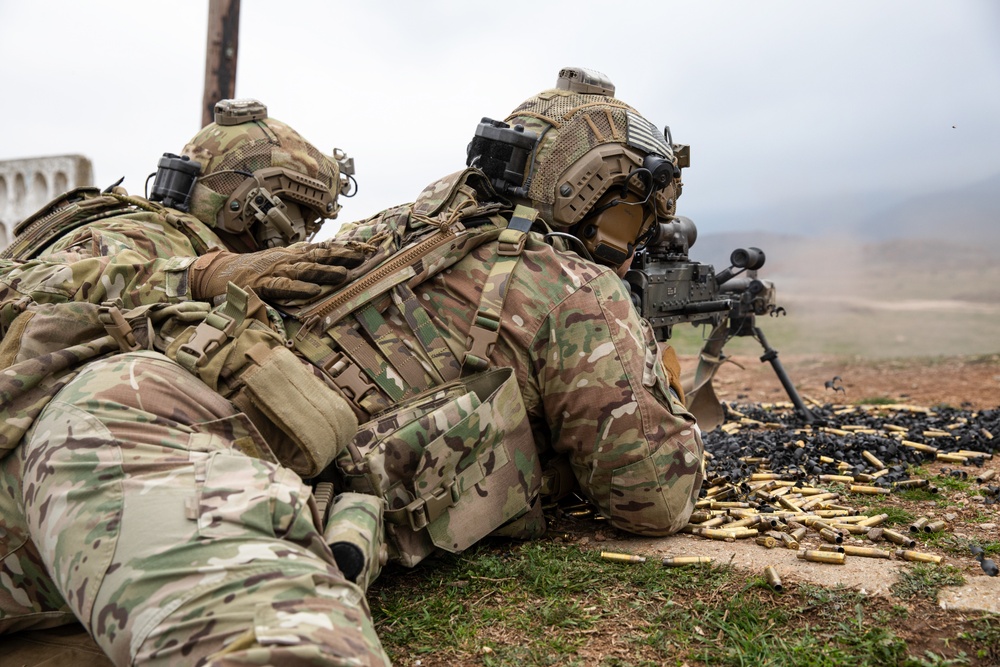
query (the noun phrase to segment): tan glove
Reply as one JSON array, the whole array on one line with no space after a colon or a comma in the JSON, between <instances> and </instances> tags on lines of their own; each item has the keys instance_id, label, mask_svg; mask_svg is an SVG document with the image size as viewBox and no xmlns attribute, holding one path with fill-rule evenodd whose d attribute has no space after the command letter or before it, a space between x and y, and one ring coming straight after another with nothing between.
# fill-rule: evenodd
<instances>
[{"instance_id":1,"label":"tan glove","mask_svg":"<svg viewBox=\"0 0 1000 667\"><path fill-rule=\"evenodd\" d=\"M214 251L202 256L187 269L192 297L203 301L226 293L227 283L232 282L242 288L252 288L263 300L276 302L314 297L320 294L323 286L338 286L347 279L349 269L356 267L366 258L360 250L338 244L304 244L287 248L274 248L251 253L236 253L225 251Z\"/></svg>"},{"instance_id":2,"label":"tan glove","mask_svg":"<svg viewBox=\"0 0 1000 667\"><path fill-rule=\"evenodd\" d=\"M684 404L685 400L685 396L680 379L681 371L680 364L675 351L673 347L667 344L663 344L661 356L663 364L666 370L670 386L677 394L681 403Z\"/></svg>"}]
</instances>

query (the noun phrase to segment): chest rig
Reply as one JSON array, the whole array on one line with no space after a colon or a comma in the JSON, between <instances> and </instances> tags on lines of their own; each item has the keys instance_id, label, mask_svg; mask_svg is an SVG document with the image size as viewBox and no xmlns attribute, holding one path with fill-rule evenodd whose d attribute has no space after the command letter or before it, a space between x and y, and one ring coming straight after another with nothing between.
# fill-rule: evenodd
<instances>
[{"instance_id":1,"label":"chest rig","mask_svg":"<svg viewBox=\"0 0 1000 667\"><path fill-rule=\"evenodd\" d=\"M341 233L337 238L376 245L382 261L344 289L298 310L286 328L295 350L323 372L326 379L351 403L361 423L358 433L328 472L338 490L373 494L383 498L390 553L405 565L414 565L437 548L458 553L509 521L532 511L541 478L538 459L517 381L511 368L490 369L489 355L498 338L506 291L536 214L532 208L518 207L512 215L497 204L479 204L478 195L484 186L481 173L468 169L431 185L412 206L399 207ZM488 242L496 246L473 323L463 345L440 332L412 289Z\"/></svg>"}]
</instances>

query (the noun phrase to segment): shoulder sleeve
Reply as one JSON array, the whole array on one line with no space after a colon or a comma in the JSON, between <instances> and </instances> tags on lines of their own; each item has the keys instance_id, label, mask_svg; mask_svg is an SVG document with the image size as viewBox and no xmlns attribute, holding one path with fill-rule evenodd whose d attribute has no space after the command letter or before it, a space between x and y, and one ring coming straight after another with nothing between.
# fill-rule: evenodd
<instances>
[{"instance_id":1,"label":"shoulder sleeve","mask_svg":"<svg viewBox=\"0 0 1000 667\"><path fill-rule=\"evenodd\" d=\"M0 261L0 301L27 296L38 303L58 303L70 301L83 301L97 303L120 298L127 308L147 304L187 300L186 267L198 257L191 243L183 234L160 221L157 215L143 213L123 219L114 218L79 229L56 242L38 258L30 261Z\"/></svg>"},{"instance_id":2,"label":"shoulder sleeve","mask_svg":"<svg viewBox=\"0 0 1000 667\"><path fill-rule=\"evenodd\" d=\"M650 326L638 316L620 279L607 270L577 289L553 310L532 344L532 354L554 450L567 455L582 490L617 527L637 534L662 535L676 531L687 522L703 480L703 445L694 419L668 390L668 383Z\"/></svg>"}]
</instances>

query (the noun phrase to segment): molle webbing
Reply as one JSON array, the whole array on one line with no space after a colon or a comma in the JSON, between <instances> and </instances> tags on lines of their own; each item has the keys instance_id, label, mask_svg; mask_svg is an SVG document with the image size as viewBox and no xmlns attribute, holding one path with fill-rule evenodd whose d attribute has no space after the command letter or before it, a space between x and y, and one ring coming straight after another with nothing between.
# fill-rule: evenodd
<instances>
[{"instance_id":1,"label":"molle webbing","mask_svg":"<svg viewBox=\"0 0 1000 667\"><path fill-rule=\"evenodd\" d=\"M524 244L524 238L538 214L532 208L518 207L509 223L501 218L490 218L490 224L467 228L459 223L437 229L423 239L393 255L365 277L298 314L303 326L289 328L296 349L322 370L353 404L360 417L377 414L430 388L488 367L488 356L497 338L506 290ZM492 266L464 355L451 349L410 288L455 263L484 242L499 240L498 253ZM402 337L392 330L382 314L390 299L410 331Z\"/></svg>"}]
</instances>

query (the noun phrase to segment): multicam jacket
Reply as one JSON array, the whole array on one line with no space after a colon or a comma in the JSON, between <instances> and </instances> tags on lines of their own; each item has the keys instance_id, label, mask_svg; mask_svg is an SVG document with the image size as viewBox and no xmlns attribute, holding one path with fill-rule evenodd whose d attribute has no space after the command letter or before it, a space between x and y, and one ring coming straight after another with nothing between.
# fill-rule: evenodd
<instances>
[{"instance_id":1,"label":"multicam jacket","mask_svg":"<svg viewBox=\"0 0 1000 667\"><path fill-rule=\"evenodd\" d=\"M513 367L523 397L537 448L544 459L567 458L579 487L617 527L635 533L657 535L676 531L687 522L702 483L703 446L694 419L668 389L668 381L649 325L639 317L621 280L611 270L549 245L538 232L530 232L507 286L498 338L489 355L492 367ZM469 338L501 240L479 245L458 262L413 287L413 295L457 359L469 348ZM426 212L438 210L436 199L463 195L453 175L428 187L414 205L392 209L370 220L344 227L337 240L367 241L388 233L405 238L408 226L426 224ZM379 338L413 338L405 322L413 316L391 305L380 319L392 332ZM420 345L409 343L405 347L426 369L434 363ZM476 180L466 178L464 197ZM480 200L491 195L479 188ZM490 208L477 201L479 210ZM396 303L406 308L406 299Z\"/></svg>"},{"instance_id":2,"label":"multicam jacket","mask_svg":"<svg viewBox=\"0 0 1000 667\"><path fill-rule=\"evenodd\" d=\"M97 310L84 306L118 300L123 310L147 305L179 303L188 299L185 268L210 247L225 247L222 241L198 219L139 198L129 197L121 190L103 196L107 204L94 210L91 220L68 231L30 259L0 259L0 369L29 358L37 360L31 377L18 378L14 386L32 387L11 397L4 392L0 416L0 455L13 448L34 417L79 363L120 349L117 343L94 339L87 321ZM65 316L64 347L56 354L49 354L60 341L38 341L22 334L28 317L19 317L30 304Z\"/></svg>"}]
</instances>

